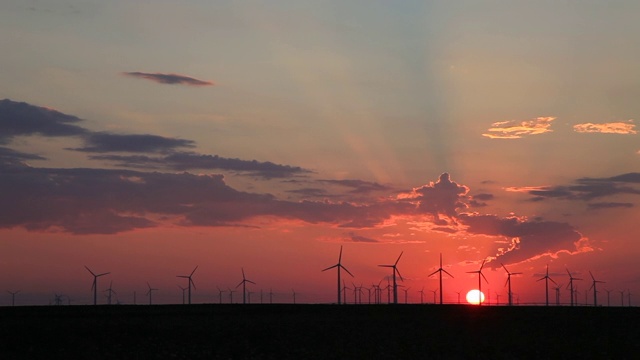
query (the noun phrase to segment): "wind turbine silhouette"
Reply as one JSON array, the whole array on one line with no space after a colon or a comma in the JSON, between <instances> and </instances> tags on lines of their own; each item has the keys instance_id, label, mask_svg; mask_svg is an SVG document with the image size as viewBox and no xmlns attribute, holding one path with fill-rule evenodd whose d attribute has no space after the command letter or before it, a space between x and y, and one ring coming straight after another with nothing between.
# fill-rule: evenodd
<instances>
[{"instance_id":1,"label":"wind turbine silhouette","mask_svg":"<svg viewBox=\"0 0 640 360\"><path fill-rule=\"evenodd\" d=\"M404 303L407 304L408 302L408 290L411 288L409 287L405 288L403 290L405 294L404 295Z\"/></svg>"},{"instance_id":2,"label":"wind turbine silhouette","mask_svg":"<svg viewBox=\"0 0 640 360\"><path fill-rule=\"evenodd\" d=\"M560 304L560 292L562 285L563 284L556 284L556 287L554 287L555 293L556 302L556 306L559 306Z\"/></svg>"},{"instance_id":3,"label":"wind turbine silhouette","mask_svg":"<svg viewBox=\"0 0 640 360\"><path fill-rule=\"evenodd\" d=\"M227 289L229 290L230 302L232 305L233 301L233 293L237 291L230 289L232 288Z\"/></svg>"},{"instance_id":4,"label":"wind turbine silhouette","mask_svg":"<svg viewBox=\"0 0 640 360\"><path fill-rule=\"evenodd\" d=\"M189 289L188 288L184 288L178 285L178 286L182 291L182 304L184 305L186 303L185 298L185 291Z\"/></svg>"},{"instance_id":5,"label":"wind turbine silhouette","mask_svg":"<svg viewBox=\"0 0 640 360\"><path fill-rule=\"evenodd\" d=\"M486 261L486 258L482 263L480 269L476 271L466 272L469 273L477 273L478 275L478 292L479 290L478 297L478 305L480 306L482 303L481 281L483 278L488 285L488 281L482 272L483 267Z\"/></svg>"},{"instance_id":6,"label":"wind turbine silhouette","mask_svg":"<svg viewBox=\"0 0 640 360\"><path fill-rule=\"evenodd\" d=\"M420 293L421 304L424 304L424 285L421 290L417 291Z\"/></svg>"},{"instance_id":7,"label":"wind turbine silhouette","mask_svg":"<svg viewBox=\"0 0 640 360\"><path fill-rule=\"evenodd\" d=\"M546 269L546 271L545 276L537 280L538 281L545 280L545 286L546 302L546 306L549 306L548 289L548 282L549 280L555 284L557 285L557 284L554 280L549 277L548 266L547 264Z\"/></svg>"},{"instance_id":8,"label":"wind turbine silhouette","mask_svg":"<svg viewBox=\"0 0 640 360\"><path fill-rule=\"evenodd\" d=\"M149 297L149 305L152 305L152 292L155 291L159 290L160 289L152 288L148 282L147 283L148 287L148 291L146 295L150 296Z\"/></svg>"},{"instance_id":9,"label":"wind turbine silhouette","mask_svg":"<svg viewBox=\"0 0 640 360\"><path fill-rule=\"evenodd\" d=\"M520 272L512 273L508 271L508 270L501 262L501 265L507 273L508 276L505 286L508 286L508 305L511 306L512 306L512 297L511 282L511 278L510 280L511 275L516 275L523 274Z\"/></svg>"},{"instance_id":10,"label":"wind turbine silhouette","mask_svg":"<svg viewBox=\"0 0 640 360\"><path fill-rule=\"evenodd\" d=\"M443 303L443 296L442 275L442 271L453 278L455 278L453 276L442 267L442 253L440 253L440 267L435 271L428 276L430 277L438 272L439 274L439 280L440 300L440 305L444 304ZM434 302L435 304L435 299Z\"/></svg>"},{"instance_id":11,"label":"wind turbine silhouette","mask_svg":"<svg viewBox=\"0 0 640 360\"><path fill-rule=\"evenodd\" d=\"M589 289L589 290L593 289L594 295L594 306L597 306L597 291L596 284L599 283L606 283L603 281L597 281L589 270L589 273L592 279L592 285Z\"/></svg>"},{"instance_id":12,"label":"wind turbine silhouette","mask_svg":"<svg viewBox=\"0 0 640 360\"><path fill-rule=\"evenodd\" d=\"M345 267L341 264L342 251L342 247L341 245L339 256L338 263L322 270L323 272L334 268L337 268L337 302L339 306L341 303L341 273L341 269L344 269L347 273L353 277L354 277L352 273Z\"/></svg>"},{"instance_id":13,"label":"wind turbine silhouette","mask_svg":"<svg viewBox=\"0 0 640 360\"><path fill-rule=\"evenodd\" d=\"M222 293L223 295L224 290L220 289L217 285L216 287L219 292L219 303L222 304Z\"/></svg>"},{"instance_id":14,"label":"wind turbine silhouette","mask_svg":"<svg viewBox=\"0 0 640 360\"><path fill-rule=\"evenodd\" d=\"M433 294L433 303L436 304L436 300L437 292L439 290L435 289L437 290L430 290Z\"/></svg>"},{"instance_id":15,"label":"wind turbine silhouette","mask_svg":"<svg viewBox=\"0 0 640 360\"><path fill-rule=\"evenodd\" d=\"M191 305L191 299L192 289L191 291L192 285L195 290L196 288L194 281L192 279L193 274L194 274L198 267L197 265L192 272L188 275L180 275L176 276L176 277L189 279L188 280L188 304Z\"/></svg>"},{"instance_id":16,"label":"wind turbine silhouette","mask_svg":"<svg viewBox=\"0 0 640 360\"><path fill-rule=\"evenodd\" d=\"M94 305L97 305L97 281L98 277L99 277L110 274L110 272L103 273L99 274L96 274L92 271L85 265L85 268L92 274L93 278L92 289L94 292Z\"/></svg>"},{"instance_id":17,"label":"wind turbine silhouette","mask_svg":"<svg viewBox=\"0 0 640 360\"><path fill-rule=\"evenodd\" d=\"M393 303L397 305L398 296L397 289L397 285L396 272L402 282L403 281L404 281L398 269L397 270L397 265L403 253L402 251L393 265L379 265L377 266L384 267L388 267L392 268L393 274Z\"/></svg>"},{"instance_id":18,"label":"wind turbine silhouette","mask_svg":"<svg viewBox=\"0 0 640 360\"><path fill-rule=\"evenodd\" d=\"M107 297L108 301L108 305L111 305L112 303L112 295L113 293L117 294L117 292L116 292L112 289L112 285L113 281L111 281L110 284L109 288L105 290L104 291L108 293Z\"/></svg>"},{"instance_id":19,"label":"wind turbine silhouette","mask_svg":"<svg viewBox=\"0 0 640 360\"><path fill-rule=\"evenodd\" d=\"M256 284L256 283L250 280L246 279L245 274L243 268L242 269L242 274L243 280L235 287L238 288L241 284L243 287L243 304L246 304L246 285L247 281L249 283Z\"/></svg>"},{"instance_id":20,"label":"wind turbine silhouette","mask_svg":"<svg viewBox=\"0 0 640 360\"><path fill-rule=\"evenodd\" d=\"M569 283L567 287L568 288L570 288L571 294L571 303L570 301L571 306L574 306L574 290L573 281L576 280L583 280L578 278L573 278L572 275L566 267L566 270L569 276ZM575 299L575 303L577 304L577 296Z\"/></svg>"},{"instance_id":21,"label":"wind turbine silhouette","mask_svg":"<svg viewBox=\"0 0 640 360\"><path fill-rule=\"evenodd\" d=\"M294 289L292 289L293 303L294 304L296 304L296 293Z\"/></svg>"},{"instance_id":22,"label":"wind turbine silhouette","mask_svg":"<svg viewBox=\"0 0 640 360\"><path fill-rule=\"evenodd\" d=\"M272 288L270 288L269 297L270 304L274 303L273 302L273 293Z\"/></svg>"},{"instance_id":23,"label":"wind turbine silhouette","mask_svg":"<svg viewBox=\"0 0 640 360\"><path fill-rule=\"evenodd\" d=\"M11 293L12 299L12 307L15 306L15 295L19 293L21 291L19 290L15 291L7 291L10 295Z\"/></svg>"}]
</instances>

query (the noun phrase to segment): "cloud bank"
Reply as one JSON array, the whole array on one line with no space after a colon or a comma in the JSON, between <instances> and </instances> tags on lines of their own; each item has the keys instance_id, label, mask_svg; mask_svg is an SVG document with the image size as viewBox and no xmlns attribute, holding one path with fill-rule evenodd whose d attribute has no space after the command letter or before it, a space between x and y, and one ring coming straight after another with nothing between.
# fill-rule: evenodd
<instances>
[{"instance_id":1,"label":"cloud bank","mask_svg":"<svg viewBox=\"0 0 640 360\"><path fill-rule=\"evenodd\" d=\"M155 73L135 72L124 72L123 75L131 77L149 80L158 83L163 84L176 85L174 84L199 87L204 86L212 86L215 84L212 82L198 79L184 75L176 74Z\"/></svg>"}]
</instances>

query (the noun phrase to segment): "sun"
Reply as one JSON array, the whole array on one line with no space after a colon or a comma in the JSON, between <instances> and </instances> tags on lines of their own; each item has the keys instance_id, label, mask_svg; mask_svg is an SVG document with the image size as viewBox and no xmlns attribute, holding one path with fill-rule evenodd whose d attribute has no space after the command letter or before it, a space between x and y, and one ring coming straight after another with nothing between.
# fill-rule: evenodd
<instances>
[{"instance_id":1,"label":"sun","mask_svg":"<svg viewBox=\"0 0 640 360\"><path fill-rule=\"evenodd\" d=\"M469 291L466 295L466 299L469 304L472 304L477 305L485 301L485 294L480 291L476 289L474 289Z\"/></svg>"}]
</instances>

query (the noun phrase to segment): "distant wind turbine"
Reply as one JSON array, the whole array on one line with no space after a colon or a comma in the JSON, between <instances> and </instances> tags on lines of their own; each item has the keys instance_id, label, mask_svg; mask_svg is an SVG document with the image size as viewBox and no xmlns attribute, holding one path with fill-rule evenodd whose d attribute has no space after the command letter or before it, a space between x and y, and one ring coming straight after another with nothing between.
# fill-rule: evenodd
<instances>
[{"instance_id":1,"label":"distant wind turbine","mask_svg":"<svg viewBox=\"0 0 640 360\"><path fill-rule=\"evenodd\" d=\"M538 281L545 280L545 288L546 302L546 306L549 306L549 297L548 290L549 288L548 281L550 281L557 285L557 284L554 280L549 277L548 264L546 267L546 271L545 276L537 280Z\"/></svg>"},{"instance_id":2,"label":"distant wind turbine","mask_svg":"<svg viewBox=\"0 0 640 360\"><path fill-rule=\"evenodd\" d=\"M436 299L438 290L437 289L435 290L430 290L433 294L433 303L436 304Z\"/></svg>"},{"instance_id":3,"label":"distant wind turbine","mask_svg":"<svg viewBox=\"0 0 640 360\"><path fill-rule=\"evenodd\" d=\"M424 285L421 290L418 291L418 293L420 293L421 304L424 304Z\"/></svg>"},{"instance_id":4,"label":"distant wind turbine","mask_svg":"<svg viewBox=\"0 0 640 360\"><path fill-rule=\"evenodd\" d=\"M99 277L110 274L110 272L103 273L99 274L96 274L92 271L85 265L85 267L92 275L93 276L92 289L94 292L94 305L97 305L97 281L98 277Z\"/></svg>"},{"instance_id":5,"label":"distant wind turbine","mask_svg":"<svg viewBox=\"0 0 640 360\"><path fill-rule=\"evenodd\" d=\"M111 281L110 284L109 288L103 291L108 293L107 297L108 301L108 305L111 305L112 303L112 296L115 292L116 295L118 293L112 289L112 285L113 281Z\"/></svg>"},{"instance_id":6,"label":"distant wind turbine","mask_svg":"<svg viewBox=\"0 0 640 360\"><path fill-rule=\"evenodd\" d=\"M408 302L408 290L411 288L409 287L408 287L404 289L403 290L405 294L404 299L405 304L409 303Z\"/></svg>"},{"instance_id":7,"label":"distant wind turbine","mask_svg":"<svg viewBox=\"0 0 640 360\"><path fill-rule=\"evenodd\" d=\"M186 298L185 292L189 289L186 287L182 287L178 285L178 286L182 291L182 303L183 305L186 303L185 296Z\"/></svg>"},{"instance_id":8,"label":"distant wind turbine","mask_svg":"<svg viewBox=\"0 0 640 360\"><path fill-rule=\"evenodd\" d=\"M342 247L341 245L339 256L338 263L322 270L323 272L331 269L336 268L337 270L337 302L339 306L341 303L341 286L343 285L341 282L341 269L344 269L347 273L353 277L354 277L352 273L345 267L341 264L342 251Z\"/></svg>"},{"instance_id":9,"label":"distant wind turbine","mask_svg":"<svg viewBox=\"0 0 640 360\"><path fill-rule=\"evenodd\" d=\"M589 271L589 273L592 279L592 285L589 290L593 289L594 297L594 306L597 306L597 291L596 284L599 283L606 283L603 281L599 281L594 278L593 274Z\"/></svg>"},{"instance_id":10,"label":"distant wind turbine","mask_svg":"<svg viewBox=\"0 0 640 360\"><path fill-rule=\"evenodd\" d=\"M232 288L227 289L229 290L229 293L230 303L233 304L233 293L237 291L230 289Z\"/></svg>"},{"instance_id":11,"label":"distant wind turbine","mask_svg":"<svg viewBox=\"0 0 640 360\"><path fill-rule=\"evenodd\" d=\"M563 284L557 284L555 288L554 286L556 302L556 306L559 306L560 304L560 292L562 285Z\"/></svg>"},{"instance_id":12,"label":"distant wind turbine","mask_svg":"<svg viewBox=\"0 0 640 360\"><path fill-rule=\"evenodd\" d=\"M483 267L486 261L486 258L482 263L480 269L476 271L466 272L469 273L477 273L478 275L478 292L479 290L478 297L478 305L482 305L482 297L481 284L481 280L484 279L488 284L488 281L482 272Z\"/></svg>"},{"instance_id":13,"label":"distant wind turbine","mask_svg":"<svg viewBox=\"0 0 640 360\"><path fill-rule=\"evenodd\" d=\"M176 277L189 279L188 280L188 304L191 305L191 298L192 292L191 288L197 289L196 288L195 284L192 278L194 274L198 267L197 265L192 272L188 275L180 275L176 276Z\"/></svg>"},{"instance_id":14,"label":"distant wind turbine","mask_svg":"<svg viewBox=\"0 0 640 360\"><path fill-rule=\"evenodd\" d=\"M242 281L235 287L238 288L241 284L243 287L243 304L246 304L246 285L247 281L249 283L256 284L256 283L250 280L246 279L245 274L243 268L242 269Z\"/></svg>"},{"instance_id":15,"label":"distant wind turbine","mask_svg":"<svg viewBox=\"0 0 640 360\"><path fill-rule=\"evenodd\" d=\"M19 290L15 291L7 291L10 295L11 293L12 299L12 307L15 306L15 295L19 293L21 291Z\"/></svg>"},{"instance_id":16,"label":"distant wind turbine","mask_svg":"<svg viewBox=\"0 0 640 360\"><path fill-rule=\"evenodd\" d=\"M155 291L159 290L160 289L152 288L148 282L147 281L148 289L147 295L149 296L149 305L152 305L152 292Z\"/></svg>"},{"instance_id":17,"label":"distant wind turbine","mask_svg":"<svg viewBox=\"0 0 640 360\"><path fill-rule=\"evenodd\" d=\"M508 302L509 306L512 306L513 305L512 298L511 281L511 277L512 275L516 275L523 274L520 272L512 273L506 268L504 264L501 263L502 266L507 273L508 276L505 286L508 286Z\"/></svg>"},{"instance_id":18,"label":"distant wind turbine","mask_svg":"<svg viewBox=\"0 0 640 360\"><path fill-rule=\"evenodd\" d=\"M571 294L571 303L570 301L571 306L574 306L574 302L577 306L577 296L574 295L574 291L573 281L578 280L583 280L578 278L573 278L572 275L566 267L566 270L569 276L569 283L567 287L568 288L570 288ZM577 288L576 290L575 292L577 292ZM575 297L575 302L574 300Z\"/></svg>"},{"instance_id":19,"label":"distant wind turbine","mask_svg":"<svg viewBox=\"0 0 640 360\"><path fill-rule=\"evenodd\" d=\"M377 266L383 267L387 267L392 268L393 280L393 303L397 305L398 298L397 287L398 287L397 283L396 274L399 276L401 281L404 281L397 267L397 265L403 253L402 251L393 265L379 265Z\"/></svg>"},{"instance_id":20,"label":"distant wind turbine","mask_svg":"<svg viewBox=\"0 0 640 360\"><path fill-rule=\"evenodd\" d=\"M219 291L219 303L222 304L222 295L224 291L225 290L223 290L216 286L218 291Z\"/></svg>"},{"instance_id":21,"label":"distant wind turbine","mask_svg":"<svg viewBox=\"0 0 640 360\"><path fill-rule=\"evenodd\" d=\"M444 304L443 303L443 291L442 278L442 274L443 272L450 276L454 278L453 276L442 267L442 253L440 253L440 265L438 269L429 275L429 277L437 273L439 273L439 280L440 300L440 305ZM435 304L435 299L434 302Z\"/></svg>"}]
</instances>

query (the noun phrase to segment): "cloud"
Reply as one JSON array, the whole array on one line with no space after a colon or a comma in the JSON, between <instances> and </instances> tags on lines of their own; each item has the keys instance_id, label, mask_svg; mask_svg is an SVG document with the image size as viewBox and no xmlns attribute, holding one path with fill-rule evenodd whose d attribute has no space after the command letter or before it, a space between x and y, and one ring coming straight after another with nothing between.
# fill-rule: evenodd
<instances>
[{"instance_id":1,"label":"cloud","mask_svg":"<svg viewBox=\"0 0 640 360\"><path fill-rule=\"evenodd\" d=\"M116 161L118 166L133 168L167 168L175 170L186 170L201 169L210 170L214 169L234 171L253 176L257 176L265 178L281 178L310 173L311 171L300 167L294 166L276 164L271 162L261 162L254 160L246 160L226 158L215 155L206 155L189 152L176 152L160 157L156 157L140 155L96 155L89 157L94 160Z\"/></svg>"},{"instance_id":2,"label":"cloud","mask_svg":"<svg viewBox=\"0 0 640 360\"><path fill-rule=\"evenodd\" d=\"M482 134L483 136L494 139L516 139L531 135L537 135L553 131L550 128L552 123L557 117L539 117L531 120L519 121L514 120L498 122L493 123L486 133Z\"/></svg>"},{"instance_id":3,"label":"cloud","mask_svg":"<svg viewBox=\"0 0 640 360\"><path fill-rule=\"evenodd\" d=\"M435 183L431 182L427 185L416 188L410 193L400 195L400 198L405 198L417 203L417 208L419 212L432 214L434 218L439 219L439 215L444 215L450 218L455 218L458 209L466 208L465 200L465 196L468 192L469 188L463 185L459 185L455 182L451 181L448 173L443 173Z\"/></svg>"},{"instance_id":4,"label":"cloud","mask_svg":"<svg viewBox=\"0 0 640 360\"><path fill-rule=\"evenodd\" d=\"M212 86L215 84L209 81L201 80L187 76L178 74L151 73L139 72L124 72L123 75L138 78L150 80L158 83L171 85L175 84L191 86Z\"/></svg>"},{"instance_id":5,"label":"cloud","mask_svg":"<svg viewBox=\"0 0 640 360\"><path fill-rule=\"evenodd\" d=\"M630 208L634 206L632 203L607 202L600 202L598 203L592 203L588 204L588 208L592 210L602 209L609 208Z\"/></svg>"},{"instance_id":6,"label":"cloud","mask_svg":"<svg viewBox=\"0 0 640 360\"><path fill-rule=\"evenodd\" d=\"M379 241L375 239L362 236L357 234L353 232L350 232L345 234L351 242L373 243L378 243Z\"/></svg>"},{"instance_id":7,"label":"cloud","mask_svg":"<svg viewBox=\"0 0 640 360\"><path fill-rule=\"evenodd\" d=\"M580 133L595 133L618 134L636 134L635 125L632 120L628 120L628 122L616 122L596 124L592 123L587 123L577 124L573 126L574 131Z\"/></svg>"},{"instance_id":8,"label":"cloud","mask_svg":"<svg viewBox=\"0 0 640 360\"><path fill-rule=\"evenodd\" d=\"M23 161L28 160L46 160L46 158L38 155L32 154L16 151L12 149L4 147L0 147L0 165L24 165Z\"/></svg>"},{"instance_id":9,"label":"cloud","mask_svg":"<svg viewBox=\"0 0 640 360\"><path fill-rule=\"evenodd\" d=\"M16 102L8 99L0 100L0 143L6 143L15 136L38 135L52 137L81 135L87 133L87 130L74 124L83 121L75 116L65 114L48 108L35 106L22 102Z\"/></svg>"},{"instance_id":10,"label":"cloud","mask_svg":"<svg viewBox=\"0 0 640 360\"><path fill-rule=\"evenodd\" d=\"M388 186L382 185L374 182L370 182L361 180L351 180L348 179L344 180L317 180L318 182L323 183L334 184L346 187L351 189L349 193L356 194L368 194L372 192L379 191L388 191L392 189Z\"/></svg>"},{"instance_id":11,"label":"cloud","mask_svg":"<svg viewBox=\"0 0 640 360\"><path fill-rule=\"evenodd\" d=\"M556 257L560 252L573 253L592 250L584 236L569 224L562 222L535 220L531 221L523 217L513 216L502 218L495 215L461 214L458 218L461 224L466 225L466 232L470 234L494 236L509 239L507 247L501 248L489 264L493 267L499 267L501 262L507 264L520 262L546 255Z\"/></svg>"},{"instance_id":12,"label":"cloud","mask_svg":"<svg viewBox=\"0 0 640 360\"><path fill-rule=\"evenodd\" d=\"M171 138L147 134L113 134L102 132L96 132L87 135L85 138L85 147L72 149L73 150L85 152L96 152L100 153L107 152L134 152L153 153L157 152L164 153L171 151L177 148L194 147L195 142L191 140L187 140Z\"/></svg>"},{"instance_id":13,"label":"cloud","mask_svg":"<svg viewBox=\"0 0 640 360\"><path fill-rule=\"evenodd\" d=\"M574 184L568 185L514 188L507 188L507 191L522 192L535 196L532 200L539 201L549 198L553 198L569 200L582 200L587 201L603 197L625 194L640 195L640 190L632 185L635 184L640 184L640 173L629 173L607 178L583 178L575 180Z\"/></svg>"}]
</instances>

